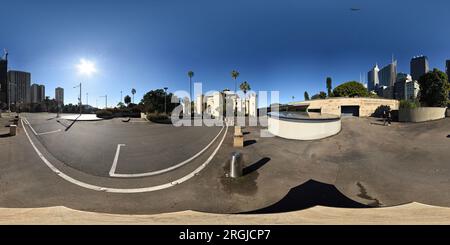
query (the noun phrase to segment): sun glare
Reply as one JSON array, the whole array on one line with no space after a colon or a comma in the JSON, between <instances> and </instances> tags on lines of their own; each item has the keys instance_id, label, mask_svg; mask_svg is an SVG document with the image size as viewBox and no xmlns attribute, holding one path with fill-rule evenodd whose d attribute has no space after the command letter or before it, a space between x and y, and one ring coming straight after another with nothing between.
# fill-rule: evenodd
<instances>
[{"instance_id":1,"label":"sun glare","mask_svg":"<svg viewBox=\"0 0 450 245\"><path fill-rule=\"evenodd\" d=\"M85 59L81 59L79 64L77 66L78 72L83 75L90 75L96 72L95 64L91 61Z\"/></svg>"}]
</instances>

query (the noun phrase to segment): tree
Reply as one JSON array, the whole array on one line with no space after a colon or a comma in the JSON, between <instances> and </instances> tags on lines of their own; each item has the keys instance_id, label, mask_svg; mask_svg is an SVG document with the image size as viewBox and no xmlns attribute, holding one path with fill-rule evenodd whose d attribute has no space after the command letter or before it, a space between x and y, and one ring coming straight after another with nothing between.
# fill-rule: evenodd
<instances>
[{"instance_id":1,"label":"tree","mask_svg":"<svg viewBox=\"0 0 450 245\"><path fill-rule=\"evenodd\" d=\"M328 97L332 97L333 96L332 93L332 79L331 77L327 77L326 80L326 85L328 93Z\"/></svg>"},{"instance_id":2,"label":"tree","mask_svg":"<svg viewBox=\"0 0 450 245\"><path fill-rule=\"evenodd\" d=\"M307 91L304 92L304 97L305 101L306 101L310 100L309 95Z\"/></svg>"},{"instance_id":3,"label":"tree","mask_svg":"<svg viewBox=\"0 0 450 245\"><path fill-rule=\"evenodd\" d=\"M319 93L312 96L311 99L326 99L327 95L324 91L320 91Z\"/></svg>"},{"instance_id":4,"label":"tree","mask_svg":"<svg viewBox=\"0 0 450 245\"><path fill-rule=\"evenodd\" d=\"M250 84L246 81L245 81L240 84L240 90L244 92L244 115L245 115L247 110L245 109L247 109L246 104L246 93L250 90L251 90Z\"/></svg>"},{"instance_id":5,"label":"tree","mask_svg":"<svg viewBox=\"0 0 450 245\"><path fill-rule=\"evenodd\" d=\"M129 105L131 102L131 97L128 95L127 94L124 98L124 100L125 104Z\"/></svg>"},{"instance_id":6,"label":"tree","mask_svg":"<svg viewBox=\"0 0 450 245\"><path fill-rule=\"evenodd\" d=\"M368 97L369 95L368 91L364 86L364 85L358 82L354 81L350 81L337 86L333 91L333 96L338 97Z\"/></svg>"},{"instance_id":7,"label":"tree","mask_svg":"<svg viewBox=\"0 0 450 245\"><path fill-rule=\"evenodd\" d=\"M118 108L125 108L125 104L123 102L119 102L117 105Z\"/></svg>"},{"instance_id":8,"label":"tree","mask_svg":"<svg viewBox=\"0 0 450 245\"><path fill-rule=\"evenodd\" d=\"M447 106L450 87L447 75L443 72L435 68L434 70L425 74L419 78L420 91L420 95L419 99L422 105L426 106L437 107L443 107Z\"/></svg>"},{"instance_id":9,"label":"tree","mask_svg":"<svg viewBox=\"0 0 450 245\"><path fill-rule=\"evenodd\" d=\"M235 82L235 92L237 92L237 83L236 81L240 74L238 71L234 70L232 70L231 75L232 79L233 78ZM237 99L235 102L235 106L236 110L235 112L237 112Z\"/></svg>"},{"instance_id":10,"label":"tree","mask_svg":"<svg viewBox=\"0 0 450 245\"><path fill-rule=\"evenodd\" d=\"M162 89L158 89L156 90L152 90L145 94L141 102L144 111L147 112L151 113L158 112L163 112L164 110L164 104L165 96L167 96L167 101L172 101L173 94L171 93L166 94L166 92ZM177 106L180 104L176 103L167 103L167 111L170 112Z\"/></svg>"},{"instance_id":11,"label":"tree","mask_svg":"<svg viewBox=\"0 0 450 245\"><path fill-rule=\"evenodd\" d=\"M192 71L188 71L189 83L190 81L189 86L190 86L189 91L190 95L189 93L189 100L191 101L191 105L193 100L192 95L192 77L194 76L194 72ZM191 106L191 115L193 111L193 106Z\"/></svg>"},{"instance_id":12,"label":"tree","mask_svg":"<svg viewBox=\"0 0 450 245\"><path fill-rule=\"evenodd\" d=\"M319 94L319 98L322 99L326 99L327 98L327 94L323 91L320 91Z\"/></svg>"},{"instance_id":13,"label":"tree","mask_svg":"<svg viewBox=\"0 0 450 245\"><path fill-rule=\"evenodd\" d=\"M134 96L136 92L136 91L133 87L131 91L133 98L133 104L134 102Z\"/></svg>"}]
</instances>

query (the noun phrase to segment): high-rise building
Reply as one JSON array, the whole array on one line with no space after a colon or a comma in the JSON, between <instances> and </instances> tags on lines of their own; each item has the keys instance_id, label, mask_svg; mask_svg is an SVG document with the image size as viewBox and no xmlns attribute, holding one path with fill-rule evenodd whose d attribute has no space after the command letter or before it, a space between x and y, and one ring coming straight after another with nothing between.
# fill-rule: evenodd
<instances>
[{"instance_id":1,"label":"high-rise building","mask_svg":"<svg viewBox=\"0 0 450 245\"><path fill-rule=\"evenodd\" d=\"M45 86L43 85L33 84L31 87L31 93L30 99L31 97L31 103L39 103L43 101L44 101L45 97Z\"/></svg>"},{"instance_id":2,"label":"high-rise building","mask_svg":"<svg viewBox=\"0 0 450 245\"><path fill-rule=\"evenodd\" d=\"M4 58L0 58L0 104L5 103L3 104L7 104L8 102L8 87L7 68L8 62L6 57Z\"/></svg>"},{"instance_id":3,"label":"high-rise building","mask_svg":"<svg viewBox=\"0 0 450 245\"><path fill-rule=\"evenodd\" d=\"M419 80L421 76L429 72L429 67L428 60L427 56L417 56L412 58L410 64L410 68L413 81L414 80Z\"/></svg>"},{"instance_id":4,"label":"high-rise building","mask_svg":"<svg viewBox=\"0 0 450 245\"><path fill-rule=\"evenodd\" d=\"M407 92L407 83L411 81L412 81L412 79L411 75L403 73L398 73L397 76L397 80L394 86L394 99L403 100L404 100L408 99Z\"/></svg>"},{"instance_id":5,"label":"high-rise building","mask_svg":"<svg viewBox=\"0 0 450 245\"><path fill-rule=\"evenodd\" d=\"M368 90L370 91L374 91L379 85L379 73L380 69L379 69L378 65L375 65L368 73Z\"/></svg>"},{"instance_id":6,"label":"high-rise building","mask_svg":"<svg viewBox=\"0 0 450 245\"><path fill-rule=\"evenodd\" d=\"M406 84L406 99L409 100L413 100L417 99L420 90L420 86L418 82L419 81L414 80L412 81L408 81Z\"/></svg>"},{"instance_id":7,"label":"high-rise building","mask_svg":"<svg viewBox=\"0 0 450 245\"><path fill-rule=\"evenodd\" d=\"M397 61L393 61L392 63L387 65L380 70L379 73L379 86L394 86L395 82L396 82L397 68Z\"/></svg>"},{"instance_id":8,"label":"high-rise building","mask_svg":"<svg viewBox=\"0 0 450 245\"><path fill-rule=\"evenodd\" d=\"M58 104L63 105L64 105L64 89L60 87L57 87L55 90L55 99Z\"/></svg>"},{"instance_id":9,"label":"high-rise building","mask_svg":"<svg viewBox=\"0 0 450 245\"><path fill-rule=\"evenodd\" d=\"M17 71L8 71L8 78L9 94L10 92L9 99L11 104L29 103L30 101L30 87L31 75L29 72Z\"/></svg>"}]
</instances>

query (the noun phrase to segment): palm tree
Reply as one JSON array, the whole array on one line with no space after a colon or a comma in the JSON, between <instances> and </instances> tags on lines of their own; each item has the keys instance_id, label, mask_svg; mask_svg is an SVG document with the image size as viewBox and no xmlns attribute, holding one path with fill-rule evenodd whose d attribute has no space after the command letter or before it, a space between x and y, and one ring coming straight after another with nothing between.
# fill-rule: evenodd
<instances>
[{"instance_id":1,"label":"palm tree","mask_svg":"<svg viewBox=\"0 0 450 245\"><path fill-rule=\"evenodd\" d=\"M235 81L235 90L236 96L235 103L236 113L237 111L237 84L236 79L239 77L240 73L238 71L234 70L232 70L231 75L232 77Z\"/></svg>"},{"instance_id":2,"label":"palm tree","mask_svg":"<svg viewBox=\"0 0 450 245\"><path fill-rule=\"evenodd\" d=\"M190 101L192 101L192 77L194 76L194 72L192 71L188 71L188 73L190 84L189 83L190 87L189 89L190 95L189 93L190 99L189 97ZM192 109L193 109L191 105L191 112L192 114ZM191 102L189 103L192 104Z\"/></svg>"},{"instance_id":3,"label":"palm tree","mask_svg":"<svg viewBox=\"0 0 450 245\"><path fill-rule=\"evenodd\" d=\"M134 95L136 92L136 91L133 87L131 91L133 98L133 105L134 103Z\"/></svg>"},{"instance_id":4,"label":"palm tree","mask_svg":"<svg viewBox=\"0 0 450 245\"><path fill-rule=\"evenodd\" d=\"M326 80L326 84L328 95L328 97L332 97L332 79L331 77L327 77Z\"/></svg>"},{"instance_id":5,"label":"palm tree","mask_svg":"<svg viewBox=\"0 0 450 245\"><path fill-rule=\"evenodd\" d=\"M246 113L246 95L247 91L251 90L250 85L247 81L245 81L240 84L240 90L244 92L244 116Z\"/></svg>"}]
</instances>

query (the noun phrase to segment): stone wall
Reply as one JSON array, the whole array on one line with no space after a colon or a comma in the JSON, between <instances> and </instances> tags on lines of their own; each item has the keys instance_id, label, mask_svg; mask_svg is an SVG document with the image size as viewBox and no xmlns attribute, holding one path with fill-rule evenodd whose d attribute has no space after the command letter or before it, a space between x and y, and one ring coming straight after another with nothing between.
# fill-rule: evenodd
<instances>
[{"instance_id":1,"label":"stone wall","mask_svg":"<svg viewBox=\"0 0 450 245\"><path fill-rule=\"evenodd\" d=\"M359 116L364 117L372 116L378 107L383 106L389 106L391 110L398 110L399 106L399 101L397 100L386 99L364 98L330 98L332 99L313 100L296 103L293 104L298 106L302 105L309 104L308 109L320 109L322 113L337 115L341 116L341 106L359 106Z\"/></svg>"},{"instance_id":2,"label":"stone wall","mask_svg":"<svg viewBox=\"0 0 450 245\"><path fill-rule=\"evenodd\" d=\"M418 107L420 108L410 109L400 109L399 112L399 121L402 122L422 122L436 120L445 118L446 114L446 108L436 107Z\"/></svg>"}]
</instances>

